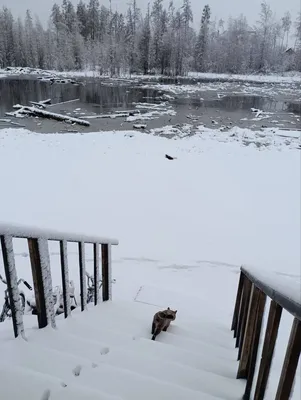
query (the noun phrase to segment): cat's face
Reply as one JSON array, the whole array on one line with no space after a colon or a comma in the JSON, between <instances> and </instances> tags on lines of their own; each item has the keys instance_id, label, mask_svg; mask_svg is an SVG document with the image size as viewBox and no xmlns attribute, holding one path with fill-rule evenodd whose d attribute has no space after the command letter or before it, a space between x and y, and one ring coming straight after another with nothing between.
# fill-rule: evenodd
<instances>
[{"instance_id":1,"label":"cat's face","mask_svg":"<svg viewBox=\"0 0 301 400\"><path fill-rule=\"evenodd\" d=\"M177 319L176 318L177 310L172 310L168 307L166 311L165 309L166 318L173 320Z\"/></svg>"}]
</instances>

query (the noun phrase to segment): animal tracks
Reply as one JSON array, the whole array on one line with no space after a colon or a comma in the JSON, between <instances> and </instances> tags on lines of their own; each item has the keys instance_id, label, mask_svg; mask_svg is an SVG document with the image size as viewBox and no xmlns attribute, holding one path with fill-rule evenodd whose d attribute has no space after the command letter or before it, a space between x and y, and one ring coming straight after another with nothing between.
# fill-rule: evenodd
<instances>
[{"instance_id":1,"label":"animal tracks","mask_svg":"<svg viewBox=\"0 0 301 400\"><path fill-rule=\"evenodd\" d=\"M105 347L101 349L100 352L101 355L105 355L109 353L110 350L109 347Z\"/></svg>"},{"instance_id":2,"label":"animal tracks","mask_svg":"<svg viewBox=\"0 0 301 400\"><path fill-rule=\"evenodd\" d=\"M72 371L72 373L75 374L73 375L77 377L80 376L81 370L82 370L82 366L80 365L76 366Z\"/></svg>"}]
</instances>

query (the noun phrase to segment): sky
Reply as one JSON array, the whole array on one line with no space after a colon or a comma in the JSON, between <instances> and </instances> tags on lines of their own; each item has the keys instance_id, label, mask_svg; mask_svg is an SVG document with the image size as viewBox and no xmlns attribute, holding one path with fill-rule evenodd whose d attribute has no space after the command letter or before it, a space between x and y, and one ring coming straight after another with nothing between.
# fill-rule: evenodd
<instances>
[{"instance_id":1,"label":"sky","mask_svg":"<svg viewBox=\"0 0 301 400\"><path fill-rule=\"evenodd\" d=\"M199 26L202 9L205 4L209 4L212 10L213 17L222 18L226 20L230 15L237 16L242 13L247 17L250 24L254 24L257 20L262 0L225 0L191 0L194 18L194 26ZM50 9L55 2L59 3L63 0L0 0L0 6L5 5L11 9L16 16L23 16L27 8L31 9L35 13L37 14L42 22L46 22L48 18ZM301 9L301 0L270 0L269 3L275 12L277 17L281 18L286 11L290 11L293 18L295 20L297 14ZM131 0L112 0L112 4L113 10L117 10L121 12L125 11ZM137 0L138 6L145 12L148 2L152 3L154 0ZM182 4L182 0L174 0L175 6L179 6ZM100 4L109 5L109 0L100 0ZM77 4L79 0L70 0L75 4ZM164 0L165 4L168 5L170 0Z\"/></svg>"}]
</instances>

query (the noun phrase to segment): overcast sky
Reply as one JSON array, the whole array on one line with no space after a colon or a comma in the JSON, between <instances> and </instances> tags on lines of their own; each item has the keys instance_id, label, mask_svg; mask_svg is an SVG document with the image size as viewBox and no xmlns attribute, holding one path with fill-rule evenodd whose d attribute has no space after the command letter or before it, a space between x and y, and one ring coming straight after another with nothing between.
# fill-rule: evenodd
<instances>
[{"instance_id":1,"label":"overcast sky","mask_svg":"<svg viewBox=\"0 0 301 400\"><path fill-rule=\"evenodd\" d=\"M250 23L251 24L256 22L262 0L203 0L191 0L194 18L194 25L198 26L200 21L202 8L203 8L205 4L209 4L212 10L213 17L226 19L231 15L236 16L242 13L247 16ZM46 22L52 5L56 2L60 4L63 0L0 0L0 6L6 5L8 7L13 11L14 15L23 15L28 7L30 9L39 16L42 22ZM292 15L293 19L295 19L296 15L301 9L301 0L270 0L269 3L275 12L277 17L281 17L286 11L290 11ZM128 7L130 0L112 0L113 9L122 12ZM146 9L148 1L152 4L153 0L137 0L138 5L144 12ZM174 0L175 6L179 6L182 4L182 0ZM110 0L100 0L100 4L108 5ZM77 4L79 0L70 0L75 4ZM170 0L164 0L165 4L168 5Z\"/></svg>"}]
</instances>

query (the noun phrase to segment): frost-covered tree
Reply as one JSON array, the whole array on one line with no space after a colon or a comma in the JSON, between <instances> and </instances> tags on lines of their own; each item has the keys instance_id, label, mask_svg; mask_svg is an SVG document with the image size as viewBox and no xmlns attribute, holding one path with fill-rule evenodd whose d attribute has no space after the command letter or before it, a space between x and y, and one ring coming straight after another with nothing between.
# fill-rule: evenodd
<instances>
[{"instance_id":1,"label":"frost-covered tree","mask_svg":"<svg viewBox=\"0 0 301 400\"><path fill-rule=\"evenodd\" d=\"M143 22L141 36L138 46L139 54L139 62L140 66L142 69L144 74L147 74L149 72L150 60L150 52L151 36L150 15L150 8L148 3L148 10Z\"/></svg>"},{"instance_id":2,"label":"frost-covered tree","mask_svg":"<svg viewBox=\"0 0 301 400\"><path fill-rule=\"evenodd\" d=\"M195 48L195 64L197 71L203 72L206 68L206 59L208 47L209 33L210 22L211 12L209 5L205 5L202 15L201 21L201 25Z\"/></svg>"},{"instance_id":3,"label":"frost-covered tree","mask_svg":"<svg viewBox=\"0 0 301 400\"><path fill-rule=\"evenodd\" d=\"M190 0L182 0L180 8L176 8L172 0L166 8L163 0L154 0L150 2L146 14L142 15L139 6L139 0L130 0L128 9L124 14L113 10L111 0L107 0L107 6L101 5L99 0L80 0L75 8L72 0L62 0L61 5L54 3L49 18L49 24L45 27L28 11L23 19L15 19L7 7L0 8L0 67L15 66L27 66L63 70L90 68L99 70L101 74L119 75L124 72L149 72L173 75L183 75L192 70L203 71L241 73L301 69L301 60L300 15L293 26L290 14L286 13L278 21L273 14L271 7L265 1L261 5L259 20L253 28L244 16L232 17L226 23L211 16L211 10L209 4L204 7L200 25L198 32L192 28L193 16ZM295 37L295 44L289 40ZM290 33L295 26L295 32Z\"/></svg>"}]
</instances>

